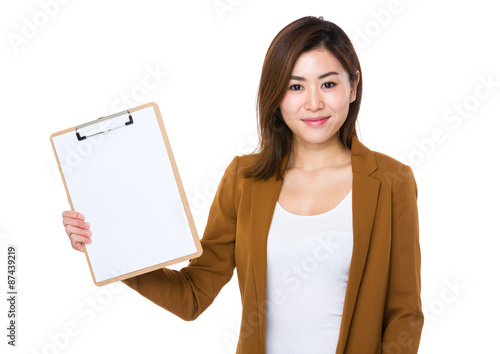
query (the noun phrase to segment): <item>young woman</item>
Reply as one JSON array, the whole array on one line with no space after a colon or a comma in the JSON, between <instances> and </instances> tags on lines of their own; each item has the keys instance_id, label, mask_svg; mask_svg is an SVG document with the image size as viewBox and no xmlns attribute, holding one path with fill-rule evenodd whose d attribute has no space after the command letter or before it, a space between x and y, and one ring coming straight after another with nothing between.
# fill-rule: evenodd
<instances>
[{"instance_id":1,"label":"young woman","mask_svg":"<svg viewBox=\"0 0 500 354\"><path fill-rule=\"evenodd\" d=\"M420 294L420 257L416 183L410 167L384 154L370 150L358 140L355 125L361 101L362 77L358 58L348 37L338 26L320 17L304 17L291 23L281 30L270 45L264 61L258 95L260 145L257 153L234 158L227 168L215 196L202 240L204 254L179 271L164 268L122 281L155 303L186 320L194 320L209 306L236 269L242 298L242 319L237 354L269 353L344 353L348 354L417 353L423 321ZM82 251L82 243L91 243L89 225L77 211L64 211L62 219L73 248Z\"/></svg>"}]
</instances>

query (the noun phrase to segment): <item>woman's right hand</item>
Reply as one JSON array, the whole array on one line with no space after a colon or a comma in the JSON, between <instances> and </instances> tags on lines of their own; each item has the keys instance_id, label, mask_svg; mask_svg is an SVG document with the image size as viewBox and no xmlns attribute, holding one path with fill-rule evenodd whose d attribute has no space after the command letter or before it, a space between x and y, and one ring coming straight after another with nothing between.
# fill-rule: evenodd
<instances>
[{"instance_id":1,"label":"woman's right hand","mask_svg":"<svg viewBox=\"0 0 500 354\"><path fill-rule=\"evenodd\" d=\"M73 249L78 251L83 252L83 243L88 244L92 242L91 238L90 224L84 220L85 216L78 212L70 210L62 212L63 222L67 235L68 235Z\"/></svg>"}]
</instances>

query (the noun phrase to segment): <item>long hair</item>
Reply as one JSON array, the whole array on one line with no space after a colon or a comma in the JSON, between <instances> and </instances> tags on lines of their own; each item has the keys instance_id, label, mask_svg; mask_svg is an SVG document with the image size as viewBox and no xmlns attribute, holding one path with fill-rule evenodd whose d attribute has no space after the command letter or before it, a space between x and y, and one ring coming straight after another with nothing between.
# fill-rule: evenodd
<instances>
[{"instance_id":1,"label":"long hair","mask_svg":"<svg viewBox=\"0 0 500 354\"><path fill-rule=\"evenodd\" d=\"M324 48L333 54L339 61L347 72L352 86L357 78L356 74L358 70L360 75L356 93L356 99L350 104L346 120L339 130L340 141L346 147L350 149L353 135L357 136L355 125L360 107L362 92L362 81L361 70L358 58L351 41L342 29L333 23L320 17L307 16L291 22L279 32L270 44L264 60L258 92L257 103L259 142L258 151L244 172L245 177L253 177L264 180L276 175L277 180L285 177L281 167L282 159L290 153L292 145L293 134L284 121L279 108L280 103L286 92L293 68L299 56L303 53L315 49Z\"/></svg>"}]
</instances>

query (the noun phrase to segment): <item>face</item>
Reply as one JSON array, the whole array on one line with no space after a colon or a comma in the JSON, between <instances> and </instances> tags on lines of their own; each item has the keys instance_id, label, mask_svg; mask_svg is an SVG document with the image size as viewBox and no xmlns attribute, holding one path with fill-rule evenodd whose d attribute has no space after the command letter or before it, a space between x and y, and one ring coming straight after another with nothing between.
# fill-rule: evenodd
<instances>
[{"instance_id":1,"label":"face","mask_svg":"<svg viewBox=\"0 0 500 354\"><path fill-rule=\"evenodd\" d=\"M324 144L335 143L339 140L338 131L345 121L348 113L349 105L356 97L356 89L351 87L347 71L333 54L325 49L315 49L308 52L302 53L297 60L294 66L287 90L279 106L285 122L294 134L294 143L303 146L313 144Z\"/></svg>"}]
</instances>

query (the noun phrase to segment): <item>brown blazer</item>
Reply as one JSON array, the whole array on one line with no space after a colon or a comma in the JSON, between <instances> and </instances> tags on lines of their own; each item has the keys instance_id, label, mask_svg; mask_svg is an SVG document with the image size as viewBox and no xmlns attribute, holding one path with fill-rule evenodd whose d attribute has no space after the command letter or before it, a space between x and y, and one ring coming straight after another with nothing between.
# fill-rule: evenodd
<instances>
[{"instance_id":1,"label":"brown blazer","mask_svg":"<svg viewBox=\"0 0 500 354\"><path fill-rule=\"evenodd\" d=\"M353 233L353 251L336 354L417 353L423 322L420 294L420 256L417 202L417 186L410 167L384 154L370 150L359 141L357 137L353 137L351 150L353 178L352 193ZM236 267L242 301L242 318L237 354L265 354L266 328L266 278L267 236L282 183L274 178L265 181L243 178L241 172L253 156L248 155L234 158L227 168L215 196L202 240L203 254L179 271L164 268L122 281L150 300L185 320L194 320L210 305L223 286L230 280Z\"/></svg>"}]
</instances>

